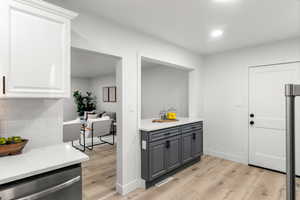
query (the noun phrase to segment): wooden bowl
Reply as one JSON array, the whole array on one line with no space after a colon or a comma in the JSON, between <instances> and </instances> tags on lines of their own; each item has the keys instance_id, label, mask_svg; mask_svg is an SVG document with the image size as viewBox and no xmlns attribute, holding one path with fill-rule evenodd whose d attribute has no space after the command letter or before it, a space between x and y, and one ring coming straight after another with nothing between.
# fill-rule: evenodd
<instances>
[{"instance_id":1,"label":"wooden bowl","mask_svg":"<svg viewBox=\"0 0 300 200\"><path fill-rule=\"evenodd\" d=\"M28 141L29 140L23 140L22 142L18 143L10 144L0 145L0 156L16 155L22 153L23 148L24 148Z\"/></svg>"}]
</instances>

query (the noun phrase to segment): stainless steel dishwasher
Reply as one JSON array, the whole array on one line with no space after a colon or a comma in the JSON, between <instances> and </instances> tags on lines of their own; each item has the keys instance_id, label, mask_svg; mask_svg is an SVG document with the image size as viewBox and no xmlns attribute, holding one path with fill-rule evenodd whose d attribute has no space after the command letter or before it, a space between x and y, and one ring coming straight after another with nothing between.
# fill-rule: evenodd
<instances>
[{"instance_id":1,"label":"stainless steel dishwasher","mask_svg":"<svg viewBox=\"0 0 300 200\"><path fill-rule=\"evenodd\" d=\"M10 183L6 184L0 186L0 200L82 200L82 190L81 169L81 165L75 165L73 166L64 168L28 178L27 178Z\"/></svg>"}]
</instances>

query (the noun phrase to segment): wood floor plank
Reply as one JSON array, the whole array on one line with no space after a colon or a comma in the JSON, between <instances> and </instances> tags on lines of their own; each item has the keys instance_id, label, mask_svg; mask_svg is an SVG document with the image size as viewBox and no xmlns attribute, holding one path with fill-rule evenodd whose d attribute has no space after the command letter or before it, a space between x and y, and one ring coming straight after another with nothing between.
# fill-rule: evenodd
<instances>
[{"instance_id":1,"label":"wood floor plank","mask_svg":"<svg viewBox=\"0 0 300 200\"><path fill-rule=\"evenodd\" d=\"M114 192L115 192L116 174L116 146L113 146L105 144L105 145L96 146L92 151L86 151L86 153L90 158L90 160L82 164L83 169L82 173L83 177L83 200L97 200Z\"/></svg>"},{"instance_id":2,"label":"wood floor plank","mask_svg":"<svg viewBox=\"0 0 300 200\"><path fill-rule=\"evenodd\" d=\"M138 189L124 196L115 193L116 171L116 147L109 145L96 146L93 151L86 152L90 157L89 161L83 164L83 192L84 200L175 200L285 200L285 175L283 174L230 161L210 156L204 156L201 161L174 175L173 180L159 187L152 187L146 190L142 189ZM300 180L297 178L297 197L300 200Z\"/></svg>"}]
</instances>

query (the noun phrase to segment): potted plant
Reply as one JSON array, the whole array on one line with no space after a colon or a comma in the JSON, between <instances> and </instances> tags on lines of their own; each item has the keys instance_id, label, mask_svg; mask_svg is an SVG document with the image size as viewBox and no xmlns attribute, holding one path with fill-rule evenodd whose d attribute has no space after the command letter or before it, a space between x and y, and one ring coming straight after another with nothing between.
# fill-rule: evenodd
<instances>
[{"instance_id":1,"label":"potted plant","mask_svg":"<svg viewBox=\"0 0 300 200\"><path fill-rule=\"evenodd\" d=\"M92 96L92 92L86 92L86 95L83 95L79 90L75 90L73 94L74 101L77 106L77 112L80 118L83 119L84 117L85 112L91 112L96 110L96 97L94 96Z\"/></svg>"}]
</instances>

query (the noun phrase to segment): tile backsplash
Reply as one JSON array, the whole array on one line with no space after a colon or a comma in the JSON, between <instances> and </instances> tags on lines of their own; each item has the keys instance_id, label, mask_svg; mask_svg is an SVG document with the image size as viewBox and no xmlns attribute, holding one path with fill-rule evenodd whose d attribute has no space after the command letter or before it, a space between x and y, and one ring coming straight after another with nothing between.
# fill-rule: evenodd
<instances>
[{"instance_id":1,"label":"tile backsplash","mask_svg":"<svg viewBox=\"0 0 300 200\"><path fill-rule=\"evenodd\" d=\"M61 143L62 141L62 127L63 117L62 100L42 99L10 99L6 100L0 100L0 137L20 136L29 140L25 150Z\"/></svg>"}]
</instances>

